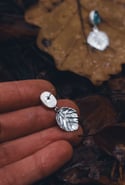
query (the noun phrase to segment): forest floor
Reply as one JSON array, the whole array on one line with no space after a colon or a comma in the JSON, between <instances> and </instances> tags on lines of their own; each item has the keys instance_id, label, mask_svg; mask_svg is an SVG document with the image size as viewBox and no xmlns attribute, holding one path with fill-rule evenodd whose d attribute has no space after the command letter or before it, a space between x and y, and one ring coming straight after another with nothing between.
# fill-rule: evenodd
<instances>
[{"instance_id":1,"label":"forest floor","mask_svg":"<svg viewBox=\"0 0 125 185\"><path fill-rule=\"evenodd\" d=\"M0 3L0 58L0 82L19 80L32 79L45 79L53 83L56 88L58 97L61 98L69 98L75 101L79 107L81 112L80 123L84 130L84 135L82 141L78 146L74 148L74 153L71 161L70 161L61 169L49 177L34 184L35 185L125 185L125 110L125 65L122 66L122 71L116 75L112 75L109 80L98 86L93 85L91 81L86 78L69 71L61 71L56 68L54 58L50 55L39 49L36 44L36 39L40 28L27 24L24 18L24 14L28 7L37 2L36 0L1 0Z\"/></svg>"}]
</instances>

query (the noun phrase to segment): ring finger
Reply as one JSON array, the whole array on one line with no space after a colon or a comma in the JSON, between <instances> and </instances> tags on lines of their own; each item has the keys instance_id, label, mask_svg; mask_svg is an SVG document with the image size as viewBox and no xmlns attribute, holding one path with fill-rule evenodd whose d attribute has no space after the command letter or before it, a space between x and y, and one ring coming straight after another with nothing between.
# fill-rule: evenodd
<instances>
[{"instance_id":1,"label":"ring finger","mask_svg":"<svg viewBox=\"0 0 125 185\"><path fill-rule=\"evenodd\" d=\"M23 137L9 142L6 142L0 145L0 167L2 167L9 164L22 159L34 153L52 143L59 140L66 140L70 142L72 144L77 144L81 139L82 138L78 136L81 135L82 135L82 130L80 127L79 130L72 132L67 132L63 131L57 127L53 127L42 131L32 134L28 136ZM8 157L5 157L6 156Z\"/></svg>"}]
</instances>

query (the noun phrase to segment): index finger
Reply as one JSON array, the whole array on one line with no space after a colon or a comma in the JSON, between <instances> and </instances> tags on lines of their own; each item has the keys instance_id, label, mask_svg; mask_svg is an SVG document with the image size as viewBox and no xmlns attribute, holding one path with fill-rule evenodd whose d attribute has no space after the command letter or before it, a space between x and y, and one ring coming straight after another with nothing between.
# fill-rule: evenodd
<instances>
[{"instance_id":1,"label":"index finger","mask_svg":"<svg viewBox=\"0 0 125 185\"><path fill-rule=\"evenodd\" d=\"M5 82L0 83L0 112L7 112L11 111L28 107L33 106L40 104L40 99L39 97L41 92L45 91L49 91L55 94L55 89L53 85L49 82L45 80L21 80L23 81Z\"/></svg>"}]
</instances>

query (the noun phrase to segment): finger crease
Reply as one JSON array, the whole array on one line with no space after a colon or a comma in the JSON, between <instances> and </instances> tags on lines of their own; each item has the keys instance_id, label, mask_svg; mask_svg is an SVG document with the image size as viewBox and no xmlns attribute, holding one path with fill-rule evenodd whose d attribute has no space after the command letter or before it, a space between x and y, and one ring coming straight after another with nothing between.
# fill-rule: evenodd
<instances>
[{"instance_id":1,"label":"finger crease","mask_svg":"<svg viewBox=\"0 0 125 185\"><path fill-rule=\"evenodd\" d=\"M4 134L4 130L2 124L3 126L1 119L0 121L0 143L3 142Z\"/></svg>"},{"instance_id":2,"label":"finger crease","mask_svg":"<svg viewBox=\"0 0 125 185\"><path fill-rule=\"evenodd\" d=\"M42 159L41 158L43 157L41 156L41 158L38 158L38 155L36 154L31 157L33 157L34 163L35 164L35 169L36 169L36 171L38 172L39 175L39 178L42 178L46 176L46 174L44 169L44 165ZM39 160L38 159L39 159ZM41 159L41 160L40 160Z\"/></svg>"},{"instance_id":3,"label":"finger crease","mask_svg":"<svg viewBox=\"0 0 125 185\"><path fill-rule=\"evenodd\" d=\"M12 174L10 169L9 172L7 168L9 167L5 167L1 169L0 174L2 173L3 176L2 181L3 181L2 184L0 184L1 185L5 184L8 185L12 185L16 184L16 179L15 179L13 174Z\"/></svg>"}]
</instances>

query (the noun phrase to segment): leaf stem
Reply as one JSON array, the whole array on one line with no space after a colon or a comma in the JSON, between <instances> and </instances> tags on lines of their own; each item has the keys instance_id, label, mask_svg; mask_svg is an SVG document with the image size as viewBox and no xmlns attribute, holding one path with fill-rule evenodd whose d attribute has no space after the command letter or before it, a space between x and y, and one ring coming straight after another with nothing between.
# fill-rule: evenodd
<instances>
[{"instance_id":1,"label":"leaf stem","mask_svg":"<svg viewBox=\"0 0 125 185\"><path fill-rule=\"evenodd\" d=\"M80 0L77 0L77 2L78 12L81 24L81 30L82 28L83 35L86 41L86 35L84 25L84 19L83 19L81 7L82 7L81 4Z\"/></svg>"}]
</instances>

